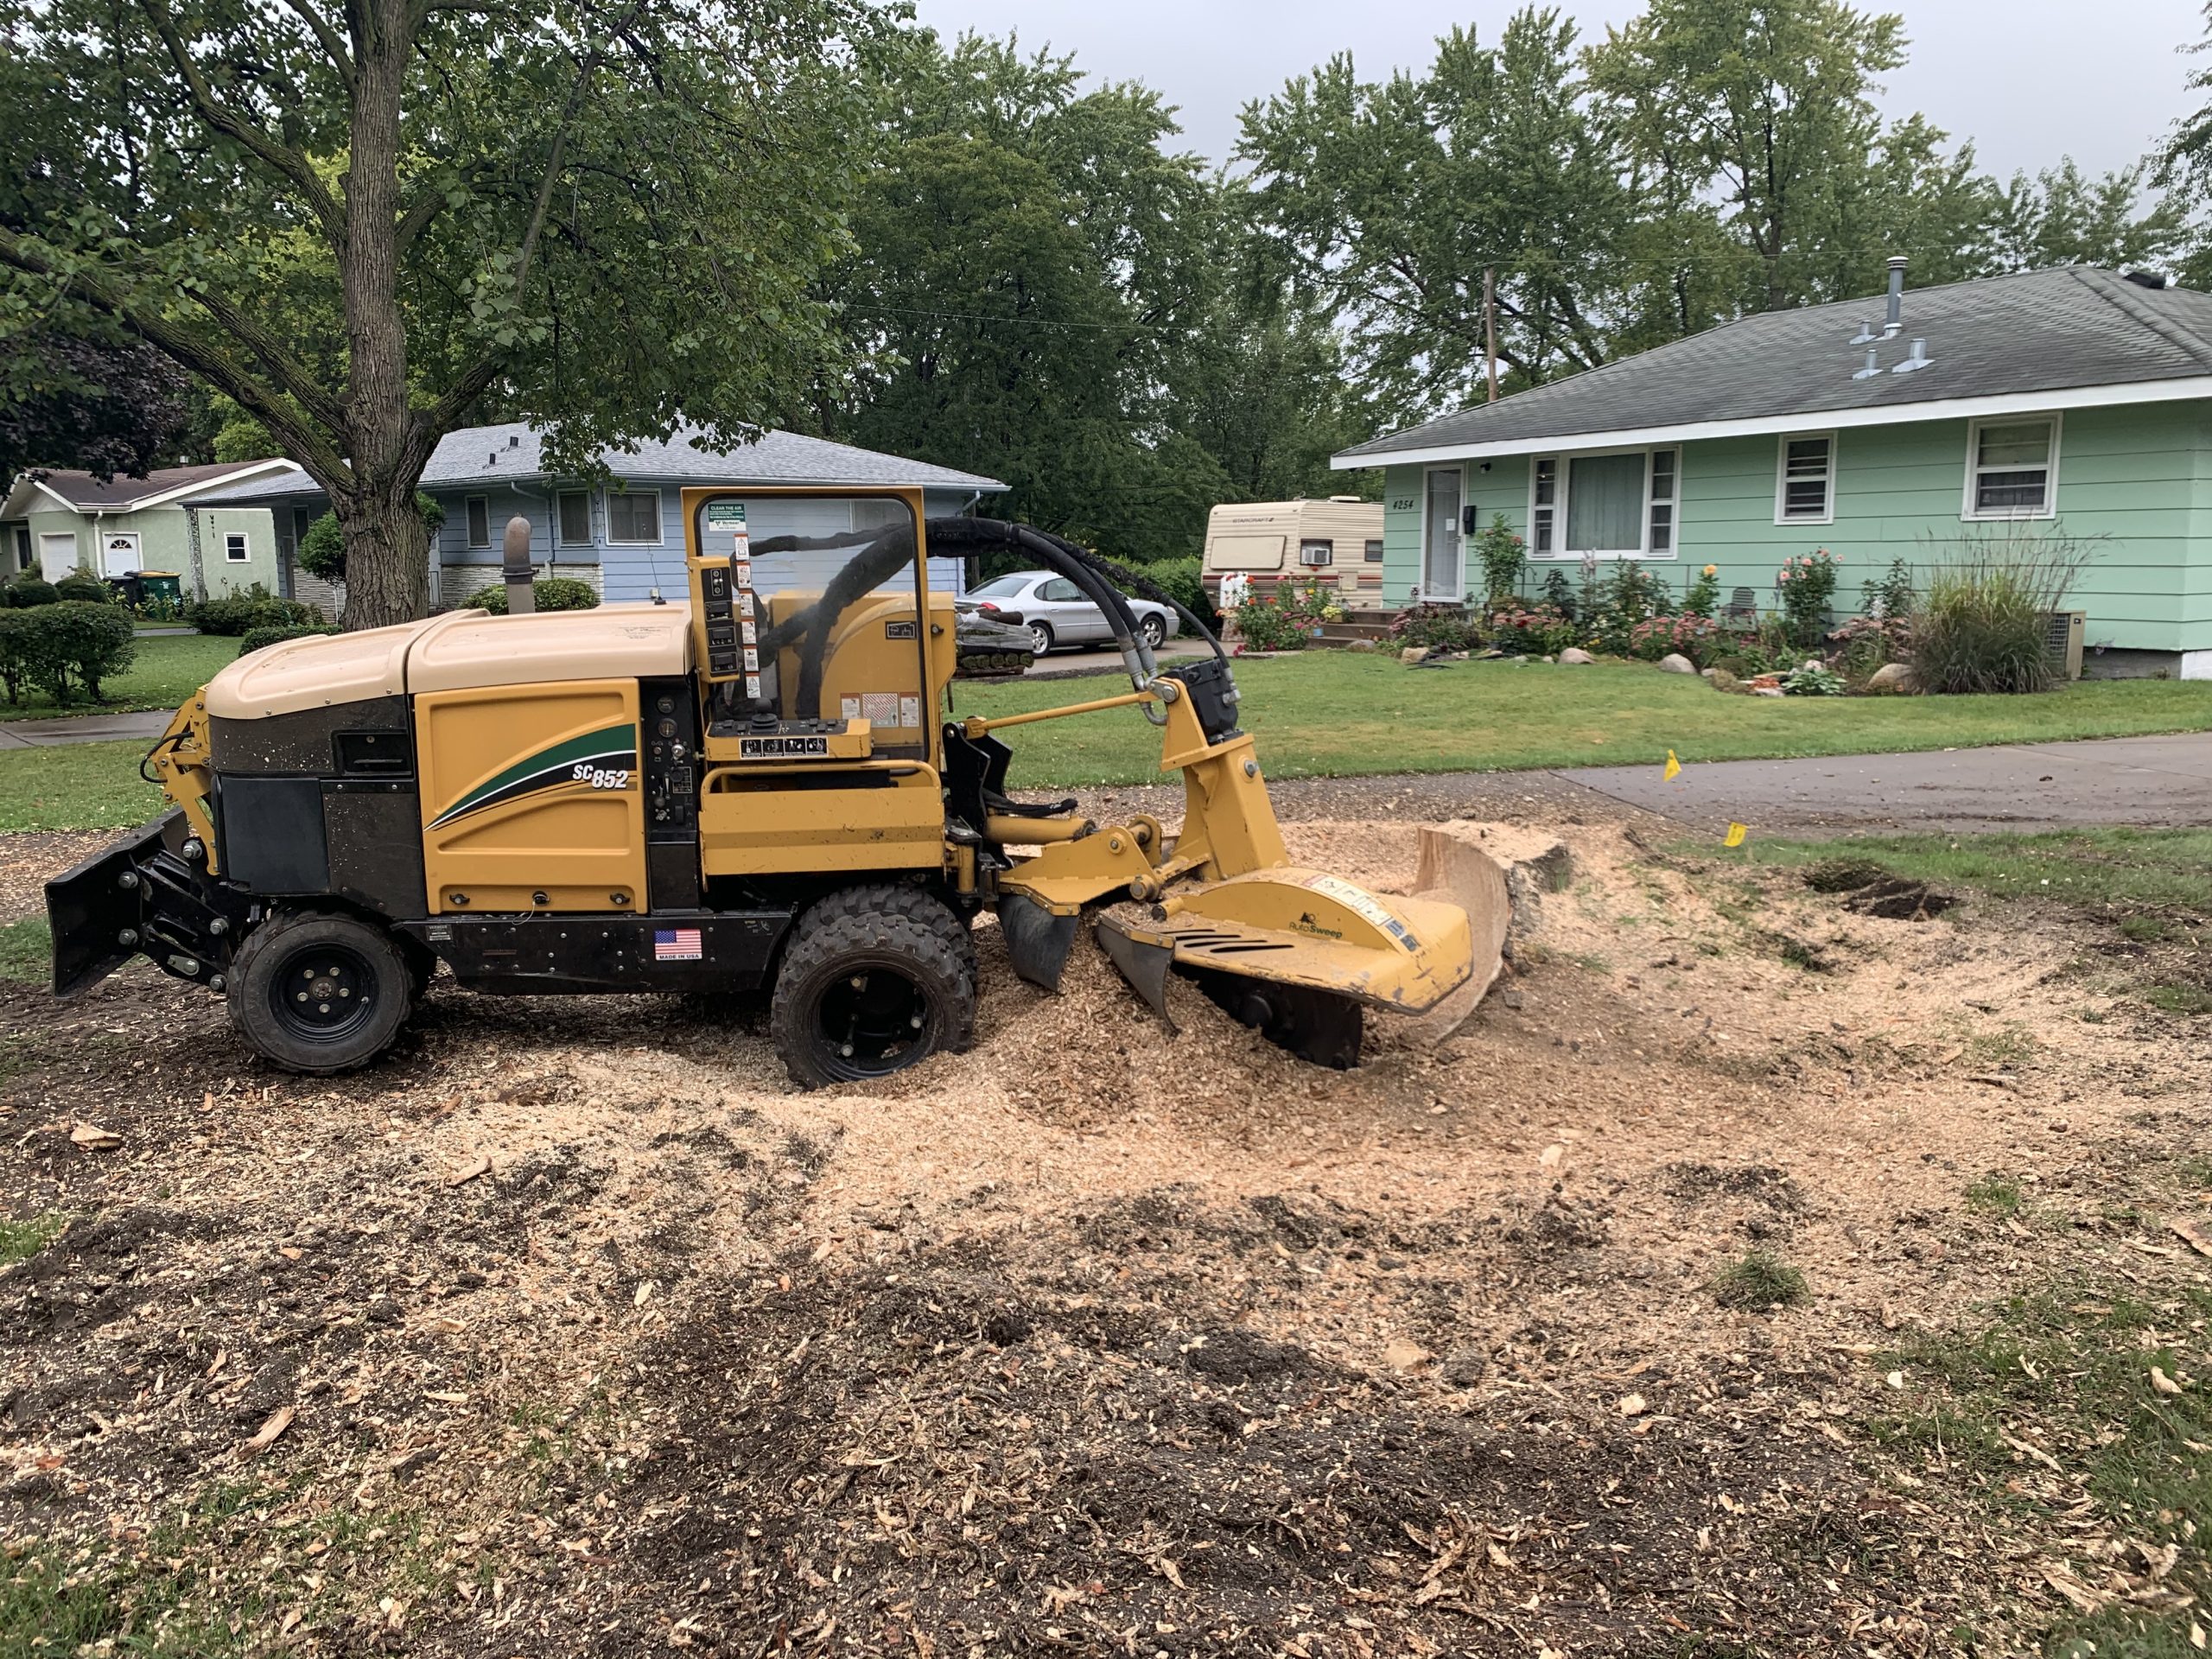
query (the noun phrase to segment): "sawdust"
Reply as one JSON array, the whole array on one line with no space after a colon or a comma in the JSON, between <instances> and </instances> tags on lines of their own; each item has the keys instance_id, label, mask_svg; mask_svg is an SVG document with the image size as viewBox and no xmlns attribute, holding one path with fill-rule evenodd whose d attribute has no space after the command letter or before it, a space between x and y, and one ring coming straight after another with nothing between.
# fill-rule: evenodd
<instances>
[{"instance_id":1,"label":"sawdust","mask_svg":"<svg viewBox=\"0 0 2212 1659\"><path fill-rule=\"evenodd\" d=\"M372 1074L321 1084L280 1077L250 1058L207 998L137 969L69 1007L4 992L10 1211L73 1217L60 1242L0 1280L7 1535L76 1538L87 1562L170 1527L165 1550L274 1560L257 1605L292 1609L308 1645L555 1651L793 1642L1043 1646L1182 1650L1643 1652L1690 1630L1840 1651L1856 1618L1916 1651L1999 1595L2050 1599L2020 1573L1999 1581L1922 1499L1855 1508L1880 1381L1863 1360L1898 1323L1938 1326L2047 1267L2052 1249L1970 1216L1961 1189L1991 1167L2089 1205L2102 1148L2143 1136L2143 1090L2202 1099L2212 1056L2068 966L2074 944L2052 928L1860 916L1801 886L1655 856L1616 827L1573 826L1568 886L1543 894L1510 970L1457 1038L1421 1049L1378 1017L1354 1072L1301 1065L1176 982L1168 1029L1080 942L1057 998L1020 984L986 926L976 1046L875 1086L799 1095L785 1084L757 1010L665 999L497 1001L438 987L397 1056ZM1294 857L1386 890L1410 880L1417 824L1319 821L1286 826ZM283 1407L296 1414L253 1464L263 1519L178 1543L175 1521ZM1786 1316L1719 1309L1705 1283L1751 1246L1781 1252L1814 1293ZM1808 1529L1845 1524L1870 1566L1834 1593L1789 1567ZM1471 827L1510 858L1550 843L1548 825ZM116 1152L72 1145L79 1120L121 1135ZM327 1567L298 1553L337 1529Z\"/></svg>"}]
</instances>

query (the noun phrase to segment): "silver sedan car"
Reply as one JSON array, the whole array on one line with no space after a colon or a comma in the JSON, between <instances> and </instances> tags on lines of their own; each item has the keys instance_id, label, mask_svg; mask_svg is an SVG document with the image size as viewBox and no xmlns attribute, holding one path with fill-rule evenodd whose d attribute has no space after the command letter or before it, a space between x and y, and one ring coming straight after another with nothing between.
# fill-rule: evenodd
<instances>
[{"instance_id":1,"label":"silver sedan car","mask_svg":"<svg viewBox=\"0 0 2212 1659\"><path fill-rule=\"evenodd\" d=\"M1018 613L1030 633L1036 655L1042 656L1060 646L1110 645L1111 634L1103 611L1073 582L1050 571L1027 571L998 576L956 600L956 607L988 614L995 612ZM1154 648L1176 634L1178 618L1171 607L1149 601L1131 597L1128 605L1147 644Z\"/></svg>"}]
</instances>

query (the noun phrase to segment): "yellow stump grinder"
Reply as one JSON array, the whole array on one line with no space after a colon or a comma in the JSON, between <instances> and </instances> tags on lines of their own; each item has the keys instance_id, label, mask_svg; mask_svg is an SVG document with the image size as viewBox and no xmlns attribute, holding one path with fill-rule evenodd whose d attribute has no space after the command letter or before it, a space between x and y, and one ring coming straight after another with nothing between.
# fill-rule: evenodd
<instances>
[{"instance_id":1,"label":"yellow stump grinder","mask_svg":"<svg viewBox=\"0 0 2212 1659\"><path fill-rule=\"evenodd\" d=\"M1105 563L1034 528L976 518L923 520L918 492L685 489L686 599L544 614L456 611L411 625L278 643L228 665L181 709L146 763L173 810L48 885L56 994L77 995L137 955L224 996L237 1028L271 1063L302 1073L332 1073L372 1062L391 1043L440 962L469 990L514 994L767 991L773 1040L795 1080L808 1085L871 1078L970 1040L978 978L970 924L993 909L1016 972L1052 990L1086 916L1108 956L1162 1018L1170 973L1190 976L1234 1014L1315 1063L1355 1064L1365 1007L1449 1020L1464 1015L1498 969L1506 899L1499 870L1478 851L1427 830L1421 893L1389 898L1287 859L1224 653L1160 667ZM1105 613L1131 680L1125 694L1038 712L960 719L950 707L962 644L951 595L931 589L930 558L1008 552L1074 582ZM1011 797L1006 730L1037 721L1125 708L1153 723L1186 793L1179 835L1143 814L1109 823ZM509 551L516 611L529 597L526 540Z\"/></svg>"}]
</instances>

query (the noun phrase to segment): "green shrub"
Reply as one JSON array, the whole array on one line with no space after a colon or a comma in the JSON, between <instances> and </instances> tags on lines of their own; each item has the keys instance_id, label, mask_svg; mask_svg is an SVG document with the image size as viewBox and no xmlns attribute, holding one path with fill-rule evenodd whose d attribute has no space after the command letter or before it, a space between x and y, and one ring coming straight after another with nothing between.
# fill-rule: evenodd
<instances>
[{"instance_id":1,"label":"green shrub","mask_svg":"<svg viewBox=\"0 0 2212 1659\"><path fill-rule=\"evenodd\" d=\"M1574 586L1563 569L1555 567L1548 571L1539 588L1539 600L1541 604L1551 607L1570 622L1578 619L1578 603Z\"/></svg>"},{"instance_id":2,"label":"green shrub","mask_svg":"<svg viewBox=\"0 0 2212 1659\"><path fill-rule=\"evenodd\" d=\"M1702 567L1698 576L1686 591L1682 607L1683 613L1718 619L1721 607L1720 583L1718 565L1709 563Z\"/></svg>"},{"instance_id":3,"label":"green shrub","mask_svg":"<svg viewBox=\"0 0 2212 1659\"><path fill-rule=\"evenodd\" d=\"M1810 660L1799 664L1783 676L1780 687L1787 696L1834 696L1844 695L1846 686L1841 676L1821 661Z\"/></svg>"},{"instance_id":4,"label":"green shrub","mask_svg":"<svg viewBox=\"0 0 2212 1659\"><path fill-rule=\"evenodd\" d=\"M2087 558L2084 547L2063 533L2012 525L1958 538L1948 556L1932 571L1914 616L1909 658L1916 684L1923 691L1938 693L2027 693L2049 690L2063 671L2054 665L2047 645L2048 613L2062 608Z\"/></svg>"},{"instance_id":5,"label":"green shrub","mask_svg":"<svg viewBox=\"0 0 2212 1659\"><path fill-rule=\"evenodd\" d=\"M346 574L346 547L342 531L335 512L327 512L314 521L301 538L296 553L297 567L325 581L344 582Z\"/></svg>"},{"instance_id":6,"label":"green shrub","mask_svg":"<svg viewBox=\"0 0 2212 1659\"><path fill-rule=\"evenodd\" d=\"M1480 645L1476 621L1459 607L1447 604L1422 602L1408 606L1392 618L1389 629L1390 639L1400 648L1424 648L1433 651L1467 651Z\"/></svg>"},{"instance_id":7,"label":"green shrub","mask_svg":"<svg viewBox=\"0 0 2212 1659\"><path fill-rule=\"evenodd\" d=\"M536 609L540 612L585 610L598 607L600 596L588 582L572 578L548 577L533 581L532 590ZM480 608L496 614L507 614L508 604L504 582L490 584L474 592L461 602L461 608Z\"/></svg>"},{"instance_id":8,"label":"green shrub","mask_svg":"<svg viewBox=\"0 0 2212 1659\"><path fill-rule=\"evenodd\" d=\"M1548 599L1529 607L1511 605L1493 611L1488 619L1489 643L1493 648L1511 654L1541 657L1555 656L1559 651L1574 644L1579 632L1572 617Z\"/></svg>"},{"instance_id":9,"label":"green shrub","mask_svg":"<svg viewBox=\"0 0 2212 1659\"><path fill-rule=\"evenodd\" d=\"M1476 550L1484 572L1487 602L1493 609L1511 601L1515 596L1526 566L1526 549L1522 537L1514 532L1503 514L1497 514L1490 525L1475 537Z\"/></svg>"},{"instance_id":10,"label":"green shrub","mask_svg":"<svg viewBox=\"0 0 2212 1659\"><path fill-rule=\"evenodd\" d=\"M135 658L136 641L130 612L113 604L67 601L20 613L15 618L22 675L60 704L75 701L80 691L94 702L99 699L101 681L126 669Z\"/></svg>"},{"instance_id":11,"label":"green shrub","mask_svg":"<svg viewBox=\"0 0 2212 1659\"><path fill-rule=\"evenodd\" d=\"M1270 594L1255 593L1231 614L1241 649L1261 651L1296 651L1305 648L1321 623L1342 613L1332 594L1316 582L1300 585L1286 582L1278 584Z\"/></svg>"},{"instance_id":12,"label":"green shrub","mask_svg":"<svg viewBox=\"0 0 2212 1659\"><path fill-rule=\"evenodd\" d=\"M1824 548L1810 555L1787 557L1776 579L1791 641L1805 647L1817 645L1825 634L1837 580L1837 563Z\"/></svg>"},{"instance_id":13,"label":"green shrub","mask_svg":"<svg viewBox=\"0 0 2212 1659\"><path fill-rule=\"evenodd\" d=\"M1208 597L1202 581L1202 561L1196 557L1157 561L1133 567L1135 573L1147 579L1198 618L1208 629L1219 633L1221 617Z\"/></svg>"},{"instance_id":14,"label":"green shrub","mask_svg":"<svg viewBox=\"0 0 2212 1659\"><path fill-rule=\"evenodd\" d=\"M238 654L242 657L269 646L298 638L335 635L342 630L329 625L299 625L254 628L243 636Z\"/></svg>"},{"instance_id":15,"label":"green shrub","mask_svg":"<svg viewBox=\"0 0 2212 1659\"><path fill-rule=\"evenodd\" d=\"M113 593L104 582L87 573L79 571L61 578L54 585L59 601L102 604L113 603Z\"/></svg>"},{"instance_id":16,"label":"green shrub","mask_svg":"<svg viewBox=\"0 0 2212 1659\"><path fill-rule=\"evenodd\" d=\"M184 619L204 633L239 637L255 629L304 626L321 621L321 614L312 607L270 594L264 584L256 583L245 593L210 598L187 605Z\"/></svg>"},{"instance_id":17,"label":"green shrub","mask_svg":"<svg viewBox=\"0 0 2212 1659\"><path fill-rule=\"evenodd\" d=\"M33 575L24 574L10 582L0 594L7 607L12 608L27 608L54 604L59 601L60 595L55 585Z\"/></svg>"}]
</instances>

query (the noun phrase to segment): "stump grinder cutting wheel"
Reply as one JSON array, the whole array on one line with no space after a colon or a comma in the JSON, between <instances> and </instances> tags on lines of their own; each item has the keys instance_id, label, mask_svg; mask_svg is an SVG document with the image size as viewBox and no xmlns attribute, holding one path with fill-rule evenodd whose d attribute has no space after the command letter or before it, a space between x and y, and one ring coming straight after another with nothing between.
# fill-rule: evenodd
<instances>
[{"instance_id":1,"label":"stump grinder cutting wheel","mask_svg":"<svg viewBox=\"0 0 2212 1659\"><path fill-rule=\"evenodd\" d=\"M1138 993L1165 1018L1168 976L1179 974L1284 1047L1325 1065L1356 1064L1366 1008L1407 1014L1439 1036L1465 1016L1497 973L1508 907L1501 870L1477 847L1424 830L1416 893L1389 897L1288 860L1225 653L1186 610L1211 657L1160 668L1117 582L1171 606L1169 595L1068 543L1027 526L972 518L925 520L918 490L713 489L684 490L688 600L531 613L526 541L509 543L510 616L464 610L396 627L282 643L240 658L181 708L147 760L173 810L48 884L55 992L75 995L136 955L223 995L245 1040L277 1065L321 1074L371 1063L393 1042L440 963L467 988L504 994L767 991L774 1041L791 1075L806 1086L876 1077L971 1039L977 979L970 922L993 907L1020 976L1052 989L1085 924ZM956 557L1009 552L1065 575L1100 609L1130 679L1122 695L1001 717L952 716L950 690L963 666L1013 672L963 628L945 591ZM1110 823L1010 796L1008 731L1046 720L1128 709L1154 724L1186 798L1179 835L1141 814Z\"/></svg>"}]
</instances>

